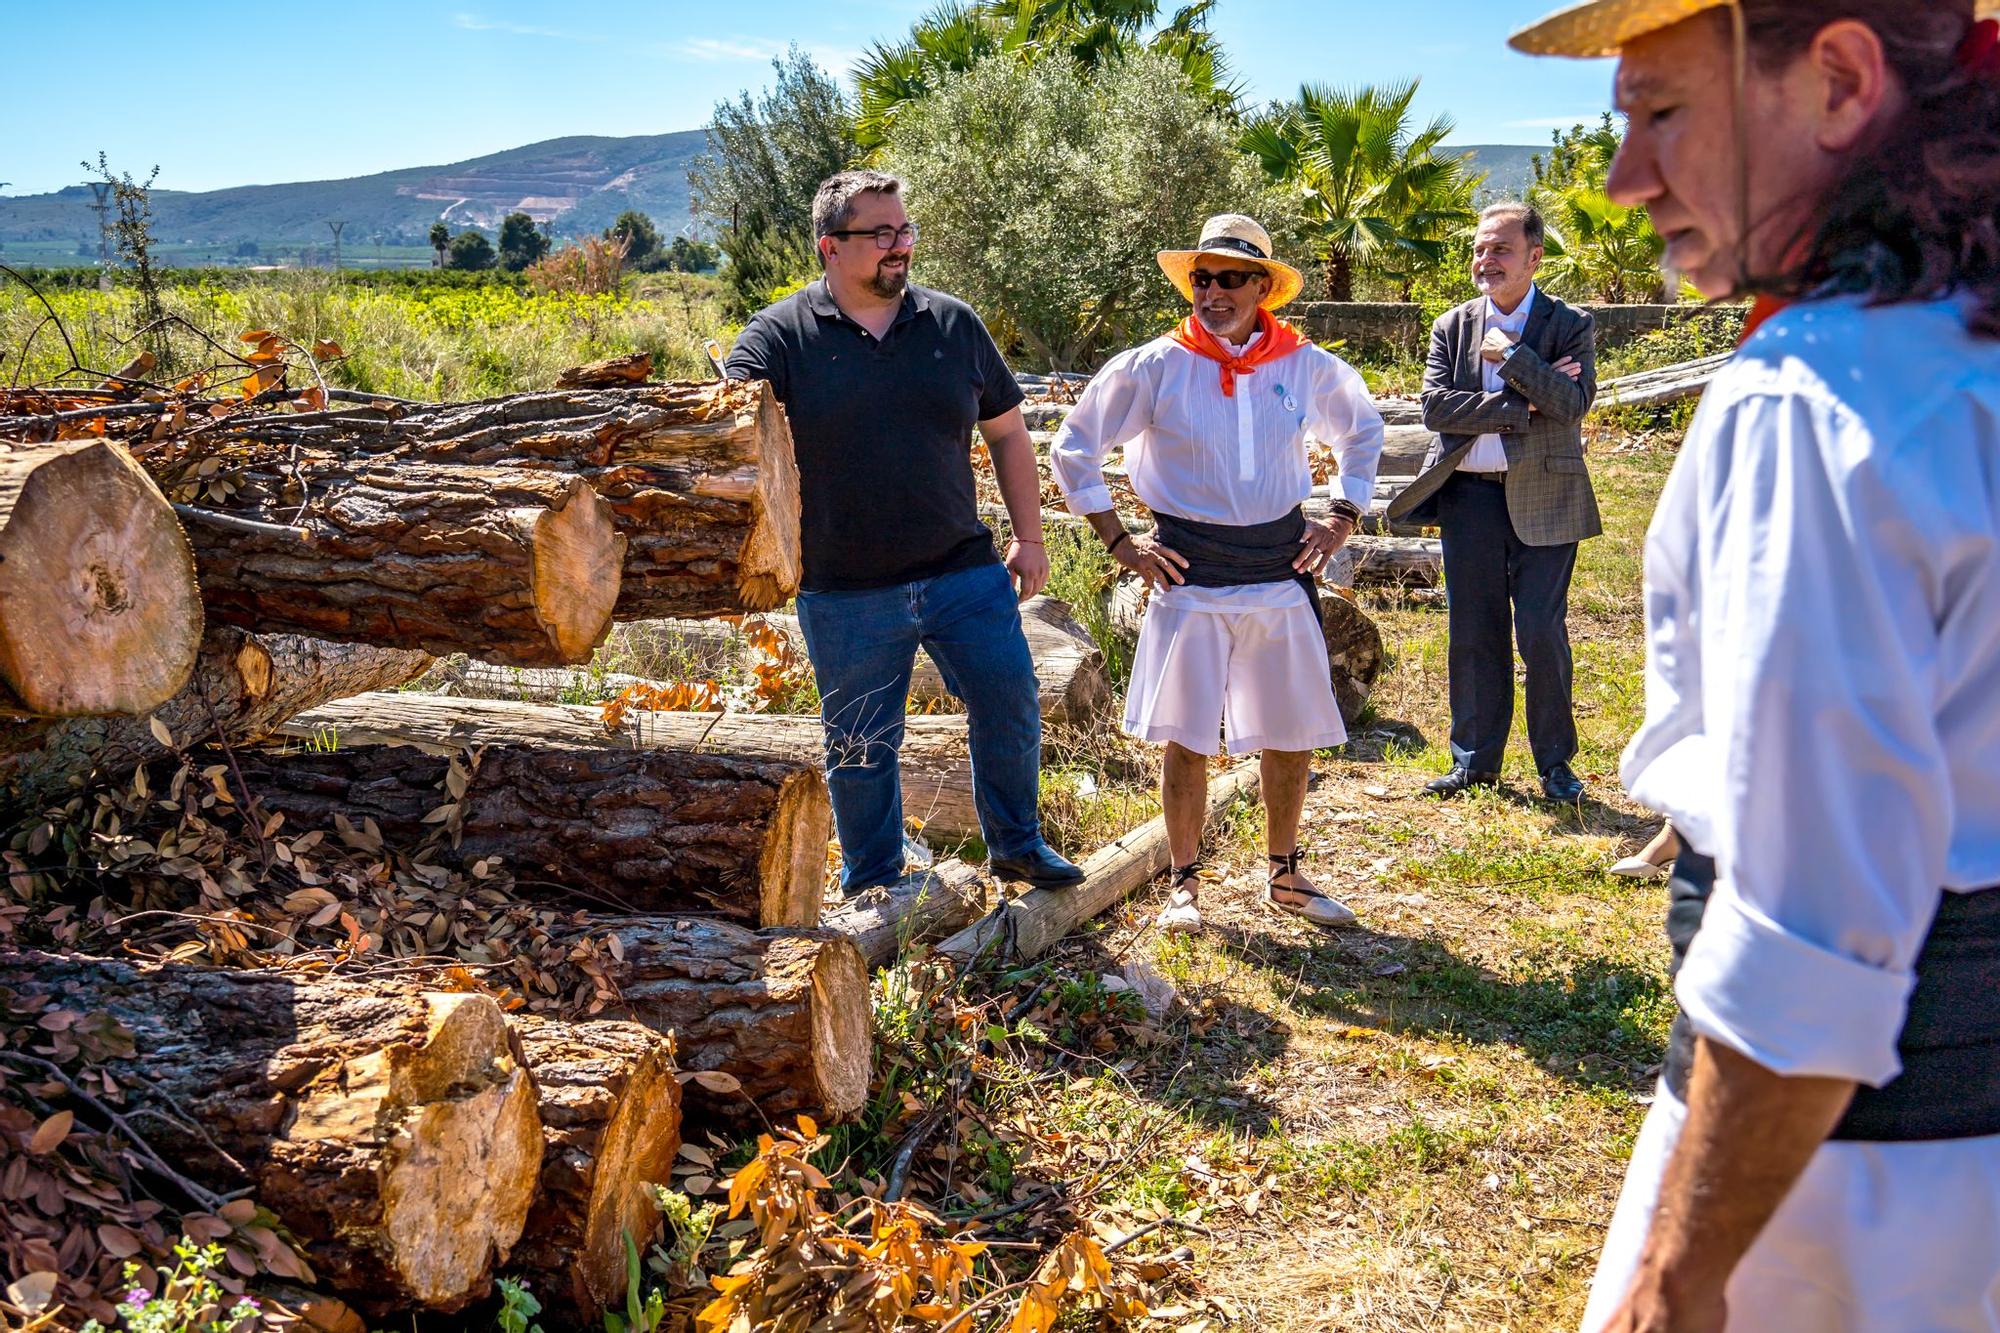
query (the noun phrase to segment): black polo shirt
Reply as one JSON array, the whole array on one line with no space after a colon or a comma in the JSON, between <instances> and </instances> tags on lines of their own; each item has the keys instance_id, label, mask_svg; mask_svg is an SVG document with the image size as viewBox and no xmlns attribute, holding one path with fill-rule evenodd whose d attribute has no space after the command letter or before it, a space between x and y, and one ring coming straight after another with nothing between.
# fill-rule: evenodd
<instances>
[{"instance_id":1,"label":"black polo shirt","mask_svg":"<svg viewBox=\"0 0 2000 1333\"><path fill-rule=\"evenodd\" d=\"M892 327L880 341L840 311L822 279L756 314L739 336L725 366L730 379L766 379L786 409L801 476L803 587L811 592L873 589L930 578L998 560L991 533L978 517L970 450L973 427L1018 405L1024 397L979 318L967 304L936 291L910 285Z\"/></svg>"}]
</instances>

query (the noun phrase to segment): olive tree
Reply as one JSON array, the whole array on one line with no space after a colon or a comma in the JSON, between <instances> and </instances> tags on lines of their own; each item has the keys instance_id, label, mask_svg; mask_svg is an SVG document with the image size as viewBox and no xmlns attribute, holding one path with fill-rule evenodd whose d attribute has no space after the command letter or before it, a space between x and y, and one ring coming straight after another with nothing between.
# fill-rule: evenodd
<instances>
[{"instance_id":1,"label":"olive tree","mask_svg":"<svg viewBox=\"0 0 2000 1333\"><path fill-rule=\"evenodd\" d=\"M1168 57L1138 51L1090 68L1063 57L1024 64L1003 54L987 58L899 112L882 164L906 180L906 205L921 228L914 276L975 305L1003 342L1016 341L1034 367L1067 370L1098 365L1107 354L1165 331L1186 309L1156 264L1157 250L1192 246L1207 215L1229 211L1253 213L1277 234L1290 232L1290 219L1270 215L1277 202L1262 184L1258 166L1235 146L1239 132Z\"/></svg>"}]
</instances>

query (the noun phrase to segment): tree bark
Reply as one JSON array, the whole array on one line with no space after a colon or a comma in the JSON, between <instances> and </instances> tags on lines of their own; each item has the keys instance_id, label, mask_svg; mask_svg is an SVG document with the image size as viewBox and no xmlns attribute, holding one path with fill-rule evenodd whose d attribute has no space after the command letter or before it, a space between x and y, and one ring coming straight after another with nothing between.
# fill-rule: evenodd
<instances>
[{"instance_id":1,"label":"tree bark","mask_svg":"<svg viewBox=\"0 0 2000 1333\"><path fill-rule=\"evenodd\" d=\"M282 452L267 449L230 475L239 487L224 512L183 507L211 619L261 633L292 633L439 653L465 651L493 661L530 666L585 662L608 631L626 545L609 505L582 479L518 468L443 466L417 461L311 456L293 466ZM184 468L182 463L161 463L162 473Z\"/></svg>"},{"instance_id":2,"label":"tree bark","mask_svg":"<svg viewBox=\"0 0 2000 1333\"><path fill-rule=\"evenodd\" d=\"M414 845L435 830L424 821L440 806L451 805L452 847L437 854L457 864L496 860L514 872L525 895L632 912L715 912L749 926L811 926L819 919L832 818L824 778L811 762L672 750L547 744L489 744L466 748L463 794L448 794L451 759L406 745L342 743L325 752L242 751L237 758L245 780L264 808L306 828L331 827L334 815L373 818L391 841Z\"/></svg>"},{"instance_id":3,"label":"tree bark","mask_svg":"<svg viewBox=\"0 0 2000 1333\"><path fill-rule=\"evenodd\" d=\"M690 1120L743 1125L765 1119L779 1124L802 1112L827 1123L853 1118L867 1101L872 1057L868 966L852 941L832 931L750 931L721 920L599 917L574 939L603 941L600 959L623 1000L599 1016L629 1020L674 1037L677 1063L684 1074L719 1073L734 1077L741 1091L715 1091L696 1079L683 1085L683 1107Z\"/></svg>"},{"instance_id":4,"label":"tree bark","mask_svg":"<svg viewBox=\"0 0 2000 1333\"><path fill-rule=\"evenodd\" d=\"M1060 890L1033 889L940 943L936 952L963 965L996 953L1004 964L1034 960L1082 924L1118 904L1169 868L1170 860L1164 817L1157 817L1096 852L1081 864L1087 876L1081 884ZM1255 798L1259 787L1257 767L1247 764L1209 781L1206 819L1212 823L1237 800Z\"/></svg>"},{"instance_id":5,"label":"tree bark","mask_svg":"<svg viewBox=\"0 0 2000 1333\"><path fill-rule=\"evenodd\" d=\"M0 443L0 715L49 717L145 713L169 700L186 682L193 668L204 624L190 545L166 498L122 446L103 439L41 444Z\"/></svg>"},{"instance_id":6,"label":"tree bark","mask_svg":"<svg viewBox=\"0 0 2000 1333\"><path fill-rule=\"evenodd\" d=\"M199 661L188 684L150 718L117 717L0 723L0 809L11 801L28 810L60 802L92 776L114 780L173 752L152 729L152 720L162 723L175 745L183 747L218 738L232 743L253 740L272 733L294 715L335 698L396 687L421 674L432 660L420 651L342 644L289 635L256 635L219 627L205 636Z\"/></svg>"},{"instance_id":7,"label":"tree bark","mask_svg":"<svg viewBox=\"0 0 2000 1333\"><path fill-rule=\"evenodd\" d=\"M891 885L877 886L826 911L820 925L851 938L871 970L888 966L907 949L951 935L978 917L985 908L985 892L979 872L962 860L943 857L930 870L911 873Z\"/></svg>"},{"instance_id":8,"label":"tree bark","mask_svg":"<svg viewBox=\"0 0 2000 1333\"><path fill-rule=\"evenodd\" d=\"M1443 568L1441 541L1427 537L1377 537L1358 536L1349 540L1321 576L1335 587L1433 588L1441 581Z\"/></svg>"},{"instance_id":9,"label":"tree bark","mask_svg":"<svg viewBox=\"0 0 2000 1333\"><path fill-rule=\"evenodd\" d=\"M508 1260L508 1269L527 1278L549 1314L579 1328L595 1321L599 1310L622 1303L626 1286L625 1236L643 1255L662 1224L651 1186L671 1184L672 1166L680 1144L680 1097L671 1040L639 1024L603 1021L576 1025L516 1014L513 1021L538 1089L543 1146L539 1186L524 1234Z\"/></svg>"},{"instance_id":10,"label":"tree bark","mask_svg":"<svg viewBox=\"0 0 2000 1333\"><path fill-rule=\"evenodd\" d=\"M131 1105L149 1111L138 1120L150 1146L181 1175L219 1194L247 1187L301 1242L321 1282L379 1316L418 1308L454 1312L485 1296L493 1273L521 1234L533 1199L544 1153L535 1087L497 1002L482 994L425 992L415 980L256 973L17 952L0 954L0 983L19 996L49 996L51 1007L82 1014L105 1011L132 1031L134 1053L105 1062Z\"/></svg>"},{"instance_id":11,"label":"tree bark","mask_svg":"<svg viewBox=\"0 0 2000 1333\"><path fill-rule=\"evenodd\" d=\"M652 712L629 713L617 735L606 732L599 707L540 705L401 693L379 693L318 706L284 726L285 734L308 739L323 732L342 744L408 744L447 754L476 744L553 745L615 749L668 749L824 765L824 735L818 718L778 715ZM966 719L962 715L908 718L901 754L904 814L921 822L931 840L957 841L980 833L972 793Z\"/></svg>"},{"instance_id":12,"label":"tree bark","mask_svg":"<svg viewBox=\"0 0 2000 1333\"><path fill-rule=\"evenodd\" d=\"M798 477L788 425L767 384L709 381L534 393L381 414L356 411L298 426L266 422L251 428L266 443L297 443L338 455L362 451L443 463L530 469L585 477L610 504L628 541L616 612L618 618L700 617L775 609L795 595L800 574Z\"/></svg>"}]
</instances>

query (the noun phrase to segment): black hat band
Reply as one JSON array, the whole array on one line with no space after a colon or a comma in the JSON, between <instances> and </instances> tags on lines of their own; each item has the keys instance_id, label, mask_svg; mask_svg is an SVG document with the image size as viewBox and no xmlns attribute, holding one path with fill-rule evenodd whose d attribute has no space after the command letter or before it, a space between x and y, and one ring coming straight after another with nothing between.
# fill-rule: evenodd
<instances>
[{"instance_id":1,"label":"black hat band","mask_svg":"<svg viewBox=\"0 0 2000 1333\"><path fill-rule=\"evenodd\" d=\"M1223 249L1240 252L1258 260L1268 260L1269 256L1252 242L1233 237L1222 237L1201 243L1199 251L1209 251Z\"/></svg>"}]
</instances>

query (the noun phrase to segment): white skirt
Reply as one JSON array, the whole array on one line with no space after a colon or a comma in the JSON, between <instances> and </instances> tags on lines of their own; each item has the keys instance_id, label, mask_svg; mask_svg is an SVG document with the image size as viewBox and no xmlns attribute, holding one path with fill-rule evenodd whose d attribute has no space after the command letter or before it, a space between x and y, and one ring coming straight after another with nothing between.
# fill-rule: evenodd
<instances>
[{"instance_id":1,"label":"white skirt","mask_svg":"<svg viewBox=\"0 0 2000 1333\"><path fill-rule=\"evenodd\" d=\"M1294 588L1295 604L1227 611L1213 599L1181 599L1179 590L1155 595L1149 604L1136 650L1124 722L1126 732L1150 743L1174 742L1196 753L1215 756L1225 735L1229 754L1242 755L1266 749L1299 753L1342 744L1348 738L1333 693L1325 640L1302 590Z\"/></svg>"},{"instance_id":2,"label":"white skirt","mask_svg":"<svg viewBox=\"0 0 2000 1333\"><path fill-rule=\"evenodd\" d=\"M2000 1333L2000 1136L1946 1141L1902 1143L1830 1142L1822 1147L1734 1272L1725 1290L1728 1333ZM1597 1333L1617 1310L1637 1268L1667 1162L1687 1116L1686 1107L1662 1086L1639 1136L1599 1264L1582 1328Z\"/></svg>"}]
</instances>

